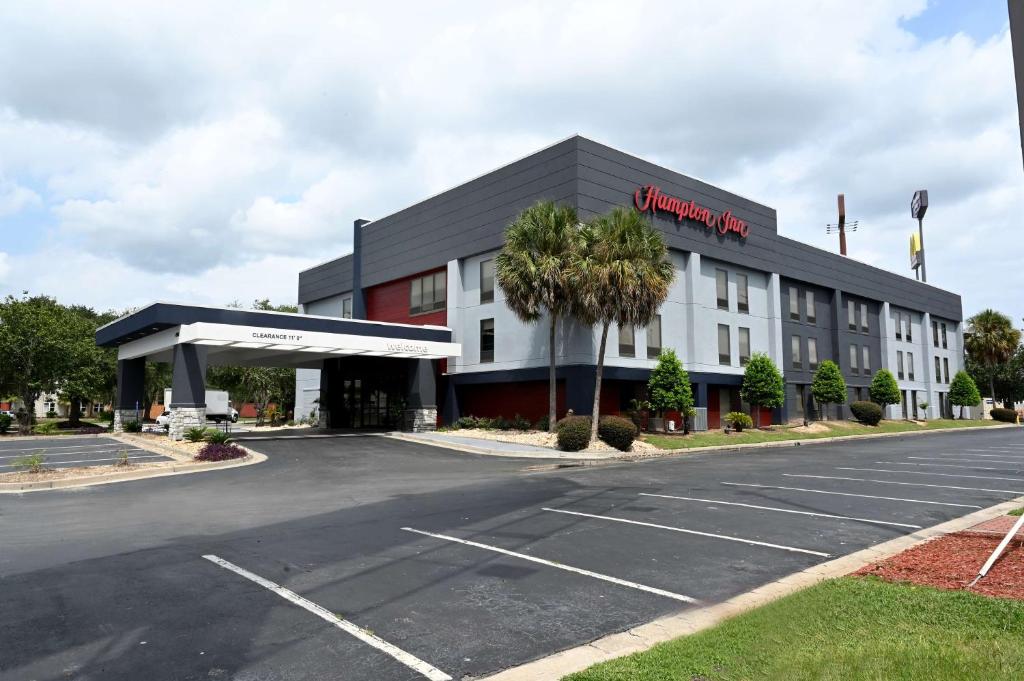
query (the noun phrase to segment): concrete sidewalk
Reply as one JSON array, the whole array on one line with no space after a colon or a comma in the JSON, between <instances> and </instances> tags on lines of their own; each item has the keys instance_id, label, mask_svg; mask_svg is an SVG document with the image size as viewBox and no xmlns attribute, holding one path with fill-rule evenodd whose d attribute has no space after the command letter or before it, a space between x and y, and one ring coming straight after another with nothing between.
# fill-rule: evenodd
<instances>
[{"instance_id":1,"label":"concrete sidewalk","mask_svg":"<svg viewBox=\"0 0 1024 681\"><path fill-rule=\"evenodd\" d=\"M390 437L484 455L522 458L589 460L611 460L621 456L621 452L603 451L566 452L546 447L481 438L463 436L440 432L407 433L401 432L393 432L386 435Z\"/></svg>"}]
</instances>

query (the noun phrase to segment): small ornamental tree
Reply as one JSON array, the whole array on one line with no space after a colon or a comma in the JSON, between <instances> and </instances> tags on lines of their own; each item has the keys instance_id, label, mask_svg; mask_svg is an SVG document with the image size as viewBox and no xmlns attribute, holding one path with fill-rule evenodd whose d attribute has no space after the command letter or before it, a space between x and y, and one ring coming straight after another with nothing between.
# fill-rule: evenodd
<instances>
[{"instance_id":1,"label":"small ornamental tree","mask_svg":"<svg viewBox=\"0 0 1024 681\"><path fill-rule=\"evenodd\" d=\"M963 407L968 406L976 406L981 400L980 392L972 378L966 371L960 370L955 375L950 385L949 396L950 404L960 407L960 419L963 419Z\"/></svg>"},{"instance_id":2,"label":"small ornamental tree","mask_svg":"<svg viewBox=\"0 0 1024 681\"><path fill-rule=\"evenodd\" d=\"M847 388L839 366L831 360L825 360L820 364L813 377L811 388L812 394L816 402L822 405L822 412L826 414L829 404L842 404L846 402L847 396Z\"/></svg>"},{"instance_id":3,"label":"small ornamental tree","mask_svg":"<svg viewBox=\"0 0 1024 681\"><path fill-rule=\"evenodd\" d=\"M658 359L658 363L652 371L648 383L649 401L652 409L662 417L666 411L675 410L681 413L685 421L694 405L692 391L688 375L673 349L664 349Z\"/></svg>"},{"instance_id":4,"label":"small ornamental tree","mask_svg":"<svg viewBox=\"0 0 1024 681\"><path fill-rule=\"evenodd\" d=\"M753 353L745 369L741 390L741 398L756 408L756 418L753 424L760 428L761 407L777 408L782 406L785 399L784 382L781 374L769 356L763 353Z\"/></svg>"},{"instance_id":5,"label":"small ornamental tree","mask_svg":"<svg viewBox=\"0 0 1024 681\"><path fill-rule=\"evenodd\" d=\"M886 369L881 369L875 375L869 388L869 392L871 400L882 407L884 417L884 408L889 405L897 404L902 400L902 395L895 378L890 370Z\"/></svg>"}]
</instances>

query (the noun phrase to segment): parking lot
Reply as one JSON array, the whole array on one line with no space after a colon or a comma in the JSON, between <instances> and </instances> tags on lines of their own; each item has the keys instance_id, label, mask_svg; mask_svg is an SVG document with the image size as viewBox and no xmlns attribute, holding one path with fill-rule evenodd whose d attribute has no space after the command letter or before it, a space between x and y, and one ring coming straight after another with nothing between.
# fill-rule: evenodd
<instances>
[{"instance_id":1,"label":"parking lot","mask_svg":"<svg viewBox=\"0 0 1024 681\"><path fill-rule=\"evenodd\" d=\"M149 462L172 461L170 457L164 456L109 438L81 438L56 437L25 440L14 439L0 440L0 472L13 472L23 467L17 462L38 453L44 457L44 464L48 468L78 467L112 465L120 459L124 452L131 462Z\"/></svg>"},{"instance_id":2,"label":"parking lot","mask_svg":"<svg viewBox=\"0 0 1024 681\"><path fill-rule=\"evenodd\" d=\"M437 679L479 677L687 608L720 601L804 568L1024 494L1024 436L1018 428L707 454L634 463L572 468L471 455L378 437L261 439L248 445L271 457L265 464L204 474L0 499L0 677L7 679L235 678L240 679Z\"/></svg>"}]
</instances>

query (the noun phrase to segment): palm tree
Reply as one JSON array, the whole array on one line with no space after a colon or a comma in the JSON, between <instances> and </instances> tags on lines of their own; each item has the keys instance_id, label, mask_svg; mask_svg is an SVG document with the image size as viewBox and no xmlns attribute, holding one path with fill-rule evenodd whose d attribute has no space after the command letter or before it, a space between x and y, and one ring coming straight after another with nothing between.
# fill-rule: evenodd
<instances>
[{"instance_id":1,"label":"palm tree","mask_svg":"<svg viewBox=\"0 0 1024 681\"><path fill-rule=\"evenodd\" d=\"M543 200L524 210L506 230L504 247L495 259L495 277L509 307L520 320L527 323L537 323L546 313L549 319L549 392L548 431L554 432L556 420L556 332L559 319L569 311L570 291L567 277L570 264L581 243L581 231L575 208Z\"/></svg>"},{"instance_id":2,"label":"palm tree","mask_svg":"<svg viewBox=\"0 0 1024 681\"><path fill-rule=\"evenodd\" d=\"M645 326L650 323L667 297L676 271L667 255L667 249L661 233L653 228L642 214L633 209L617 207L607 214L597 218L583 228L584 250L574 259L572 271L574 287L574 313L584 323L602 325L596 374L591 430L591 442L597 437L602 377L608 331L611 324Z\"/></svg>"},{"instance_id":3,"label":"palm tree","mask_svg":"<svg viewBox=\"0 0 1024 681\"><path fill-rule=\"evenodd\" d=\"M992 309L985 309L967 320L968 326L965 336L965 344L967 351L973 360L986 366L989 370L990 393L994 408L996 404L994 381L996 366L1009 361L1017 349L1021 341L1021 332L1014 328L1010 318Z\"/></svg>"}]
</instances>

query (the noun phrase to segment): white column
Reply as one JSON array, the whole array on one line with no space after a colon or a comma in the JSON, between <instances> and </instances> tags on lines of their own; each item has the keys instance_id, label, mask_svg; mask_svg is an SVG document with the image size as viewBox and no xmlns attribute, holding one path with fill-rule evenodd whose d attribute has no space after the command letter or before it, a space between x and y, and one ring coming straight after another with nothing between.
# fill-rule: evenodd
<instances>
[{"instance_id":1,"label":"white column","mask_svg":"<svg viewBox=\"0 0 1024 681\"><path fill-rule=\"evenodd\" d=\"M696 326L703 315L698 314L699 289L701 277L700 273L701 267L701 257L699 253L692 252L686 257L685 272L685 287L684 298L687 310L686 323L686 346L680 358L686 368L691 370L696 357L696 336Z\"/></svg>"},{"instance_id":2,"label":"white column","mask_svg":"<svg viewBox=\"0 0 1024 681\"><path fill-rule=\"evenodd\" d=\"M891 339L894 335L892 326L893 322L891 315L890 305L887 301L882 303L880 318L880 348L882 368L890 370L895 376L896 372L892 364L892 359L890 355L891 347ZM885 418L889 419L901 417L901 405L888 405L885 409Z\"/></svg>"},{"instance_id":3,"label":"white column","mask_svg":"<svg viewBox=\"0 0 1024 681\"><path fill-rule=\"evenodd\" d=\"M771 272L768 283L767 299L767 312L769 328L769 355L780 371L784 371L783 337L782 329L781 292L780 274Z\"/></svg>"},{"instance_id":4,"label":"white column","mask_svg":"<svg viewBox=\"0 0 1024 681\"><path fill-rule=\"evenodd\" d=\"M927 412L928 418L932 418L938 413L934 388L934 352L932 328L930 313L926 312L922 314L921 352L926 396L925 400L930 404Z\"/></svg>"},{"instance_id":5,"label":"white column","mask_svg":"<svg viewBox=\"0 0 1024 681\"><path fill-rule=\"evenodd\" d=\"M463 260L452 260L447 263L447 326L452 329L452 342L459 343L464 342L462 336L464 300L465 294L463 282L464 274ZM448 373L455 373L459 371L462 358L458 357L448 357L447 366Z\"/></svg>"}]
</instances>

